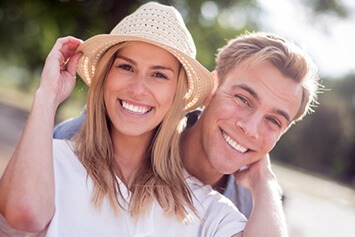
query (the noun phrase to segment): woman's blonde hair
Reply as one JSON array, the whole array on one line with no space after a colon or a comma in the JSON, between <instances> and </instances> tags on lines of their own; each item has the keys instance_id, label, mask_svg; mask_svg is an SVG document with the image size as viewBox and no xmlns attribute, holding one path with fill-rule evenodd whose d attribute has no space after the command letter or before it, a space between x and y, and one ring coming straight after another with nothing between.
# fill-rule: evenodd
<instances>
[{"instance_id":1,"label":"woman's blonde hair","mask_svg":"<svg viewBox=\"0 0 355 237\"><path fill-rule=\"evenodd\" d=\"M185 113L184 109L187 103L184 97L187 90L187 82L185 70L180 66L176 92L173 103L163 120L156 130L150 146L147 150L143 165L137 171L129 188L131 193L130 202L128 206L128 211L136 218L143 213L148 212L154 199L157 201L168 215L177 215L182 221L186 217L187 211L186 207L195 212L190 191L184 180L182 164L179 153L179 133L177 129L180 122L183 118ZM87 106L87 119L76 137L74 138L75 144L74 148L77 155L93 181L94 188L92 198L93 204L99 209L106 198L117 215L123 207L117 198L118 193L123 197L116 177L124 180L120 168L116 162L113 151L113 146L110 134L110 124L104 102L103 89L105 79L114 61L117 52L131 42L126 42L111 47L102 57L96 70L95 77L88 91Z\"/></svg>"},{"instance_id":2,"label":"woman's blonde hair","mask_svg":"<svg viewBox=\"0 0 355 237\"><path fill-rule=\"evenodd\" d=\"M262 61L269 61L286 77L302 85L303 91L303 95L301 105L298 112L293 120L296 121L301 120L308 112L312 112L312 105L317 105L317 94L320 84L318 83L319 79L317 72L317 67L313 61L306 52L302 50L296 45L274 34L260 32L254 33L250 33L248 32L229 41L227 45L218 50L218 53L216 59L216 70L220 79L220 84L222 84L225 78L235 65L243 62L247 66Z\"/></svg>"}]
</instances>

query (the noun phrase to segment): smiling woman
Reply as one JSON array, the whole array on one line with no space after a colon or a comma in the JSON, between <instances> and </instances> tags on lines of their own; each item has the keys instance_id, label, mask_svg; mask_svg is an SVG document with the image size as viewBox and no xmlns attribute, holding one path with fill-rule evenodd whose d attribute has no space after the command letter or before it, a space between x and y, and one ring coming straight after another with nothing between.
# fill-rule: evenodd
<instances>
[{"instance_id":1,"label":"smiling woman","mask_svg":"<svg viewBox=\"0 0 355 237\"><path fill-rule=\"evenodd\" d=\"M47 236L166 236L167 232L182 236L197 236L201 233L208 236L230 236L240 233L244 228L246 219L230 202L187 174L183 169L178 146L180 136L177 128L187 111L200 106L212 89L213 80L208 70L195 60L196 52L194 42L180 15L174 8L155 3L147 3L121 21L110 33L94 36L84 42L72 37L59 38L48 56L42 73L40 85L36 93L31 113L22 137L0 183L0 211L10 225L20 230L35 232L45 231ZM52 140L54 117L59 104L69 96L74 87L76 70L89 87L87 99L87 119L73 140ZM215 211L223 213L216 218Z\"/></svg>"},{"instance_id":2,"label":"smiling woman","mask_svg":"<svg viewBox=\"0 0 355 237\"><path fill-rule=\"evenodd\" d=\"M130 136L142 136L142 141L150 141L154 128L158 126L172 105L176 89L179 72L179 61L171 54L157 46L140 42L130 42L118 50L112 66L104 83L104 95L105 105L109 117L111 118L112 128L120 134L126 134Z\"/></svg>"}]
</instances>

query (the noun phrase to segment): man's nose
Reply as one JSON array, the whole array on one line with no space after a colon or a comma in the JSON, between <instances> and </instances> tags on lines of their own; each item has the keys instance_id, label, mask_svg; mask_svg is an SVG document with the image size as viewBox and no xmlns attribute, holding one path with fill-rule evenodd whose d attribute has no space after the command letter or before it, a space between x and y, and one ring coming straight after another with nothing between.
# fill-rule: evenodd
<instances>
[{"instance_id":1,"label":"man's nose","mask_svg":"<svg viewBox=\"0 0 355 237\"><path fill-rule=\"evenodd\" d=\"M253 139L258 139L259 137L259 131L261 120L260 115L259 117L256 113L252 113L242 118L238 118L237 122L236 120L236 125L237 129L239 129L245 134L249 136L255 138Z\"/></svg>"}]
</instances>

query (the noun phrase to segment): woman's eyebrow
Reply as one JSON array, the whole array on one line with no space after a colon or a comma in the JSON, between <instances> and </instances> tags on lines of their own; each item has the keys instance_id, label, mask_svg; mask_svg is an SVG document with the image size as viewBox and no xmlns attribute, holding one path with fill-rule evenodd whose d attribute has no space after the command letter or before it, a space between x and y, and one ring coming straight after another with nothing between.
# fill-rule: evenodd
<instances>
[{"instance_id":1,"label":"woman's eyebrow","mask_svg":"<svg viewBox=\"0 0 355 237\"><path fill-rule=\"evenodd\" d=\"M150 67L153 69L165 70L169 70L173 72L175 71L171 68L172 67L162 65L154 65ZM137 65L137 63L132 59L122 55L118 54L117 53L116 58L119 58L128 62L134 65Z\"/></svg>"},{"instance_id":2,"label":"woman's eyebrow","mask_svg":"<svg viewBox=\"0 0 355 237\"><path fill-rule=\"evenodd\" d=\"M119 54L118 55L117 53L116 58L119 58L135 65L138 64L133 60L129 58Z\"/></svg>"},{"instance_id":3,"label":"woman's eyebrow","mask_svg":"<svg viewBox=\"0 0 355 237\"><path fill-rule=\"evenodd\" d=\"M152 69L158 69L165 70L169 70L173 72L175 71L170 67L169 66L155 65L157 66L153 66Z\"/></svg>"}]
</instances>

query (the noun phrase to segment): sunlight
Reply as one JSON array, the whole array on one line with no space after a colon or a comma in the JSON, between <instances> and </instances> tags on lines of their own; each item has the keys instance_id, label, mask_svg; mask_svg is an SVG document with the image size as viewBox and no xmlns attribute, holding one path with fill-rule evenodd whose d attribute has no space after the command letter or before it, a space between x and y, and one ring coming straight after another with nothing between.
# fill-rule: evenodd
<instances>
[{"instance_id":1,"label":"sunlight","mask_svg":"<svg viewBox=\"0 0 355 237\"><path fill-rule=\"evenodd\" d=\"M353 23L355 19L354 8L349 6L351 13L350 17L345 20L328 15L316 20L311 18L311 14L308 9L296 1L268 0L259 0L260 5L265 11L262 16L262 30L269 31L280 34L292 40L311 54L319 67L320 74L324 76L341 76L355 71L355 65L353 62L351 52L355 52L355 26ZM346 1L348 3L352 1Z\"/></svg>"}]
</instances>

